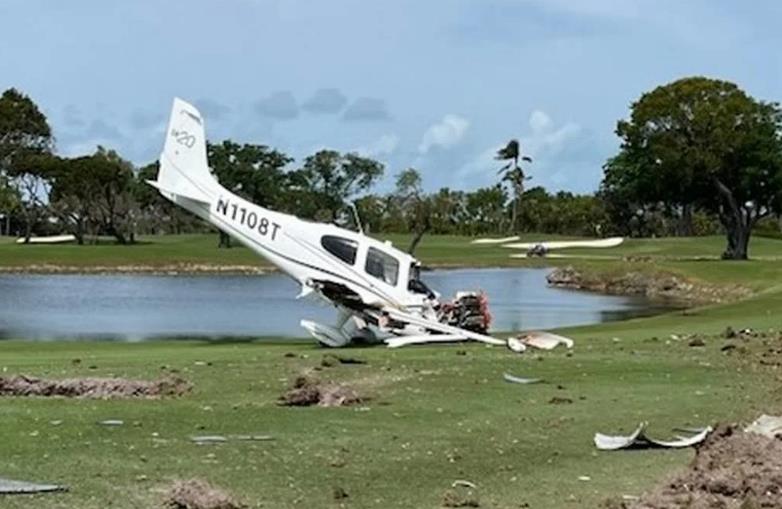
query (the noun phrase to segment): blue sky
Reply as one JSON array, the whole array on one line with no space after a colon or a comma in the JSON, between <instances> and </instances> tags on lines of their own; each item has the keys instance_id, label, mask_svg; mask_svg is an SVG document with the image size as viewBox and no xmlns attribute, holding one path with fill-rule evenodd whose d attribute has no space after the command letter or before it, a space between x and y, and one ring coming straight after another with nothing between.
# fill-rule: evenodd
<instances>
[{"instance_id":1,"label":"blue sky","mask_svg":"<svg viewBox=\"0 0 782 509\"><path fill-rule=\"evenodd\" d=\"M782 3L771 1L735 2L712 0L474 0L427 1L169 0L1 0L0 5L0 88L16 87L29 94L46 112L54 129L59 153L70 155L89 153L99 144L113 148L139 165L154 160L160 150L170 102L175 94L197 104L203 110L210 139L230 138L278 147L299 159L323 147L356 151L386 162L388 177L379 190L388 189L394 175L410 165L422 171L426 188L470 189L494 183L498 164L491 159L496 148L512 137L519 138L525 151L533 156L532 182L552 190L595 191L600 181L602 163L617 150L615 121L627 115L629 104L646 90L686 75L704 75L735 81L758 99L782 100Z\"/></svg>"}]
</instances>

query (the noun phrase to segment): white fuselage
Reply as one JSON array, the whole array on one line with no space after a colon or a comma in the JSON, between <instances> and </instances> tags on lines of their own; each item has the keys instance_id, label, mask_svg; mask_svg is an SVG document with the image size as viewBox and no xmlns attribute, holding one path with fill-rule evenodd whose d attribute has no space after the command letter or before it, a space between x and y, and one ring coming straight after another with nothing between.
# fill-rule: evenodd
<instances>
[{"instance_id":1,"label":"white fuselage","mask_svg":"<svg viewBox=\"0 0 782 509\"><path fill-rule=\"evenodd\" d=\"M395 248L388 242L382 242L362 234L328 224L305 221L294 216L273 211L249 202L219 186L208 190L210 203L173 195L167 197L235 238L269 261L302 285L304 294L313 282L325 280L344 285L357 293L366 304L391 307L411 311L419 310L426 305L426 296L408 290L411 266L418 263L415 258ZM350 263L329 252L322 243L325 236L343 240L355 248L354 262ZM387 270L384 278L375 269L378 257L396 262L396 270ZM395 263L389 263L386 268L393 269Z\"/></svg>"}]
</instances>

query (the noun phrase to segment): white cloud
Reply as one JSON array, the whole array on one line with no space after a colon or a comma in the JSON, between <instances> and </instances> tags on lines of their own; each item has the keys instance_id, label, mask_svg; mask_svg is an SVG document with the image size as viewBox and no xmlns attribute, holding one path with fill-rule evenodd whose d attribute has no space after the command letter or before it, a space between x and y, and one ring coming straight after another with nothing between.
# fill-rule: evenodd
<instances>
[{"instance_id":1,"label":"white cloud","mask_svg":"<svg viewBox=\"0 0 782 509\"><path fill-rule=\"evenodd\" d=\"M522 152L535 158L555 156L565 148L569 142L578 137L582 130L580 126L572 121L557 127L549 115L540 110L534 110L529 119L530 134L520 138Z\"/></svg>"},{"instance_id":2,"label":"white cloud","mask_svg":"<svg viewBox=\"0 0 782 509\"><path fill-rule=\"evenodd\" d=\"M430 126L426 131L418 148L420 154L427 154L433 147L447 148L451 147L458 143L464 136L469 126L469 120L454 114L448 114L439 122Z\"/></svg>"},{"instance_id":3,"label":"white cloud","mask_svg":"<svg viewBox=\"0 0 782 509\"><path fill-rule=\"evenodd\" d=\"M564 156L563 152L583 134L583 130L577 123L569 122L558 126L552 118L545 112L541 110L534 110L528 120L527 134L518 137L523 155L530 155L533 159L533 163L524 165L525 172L533 177L544 176L544 181L535 180L536 184L545 184L546 179L559 188L567 182L567 176L561 170L548 177L547 170L556 167L557 161ZM460 178L468 179L474 176L480 178L476 185L488 185L496 181L496 170L500 168L502 163L494 159L496 152L506 144L504 143L484 149L460 168L457 174Z\"/></svg>"},{"instance_id":4,"label":"white cloud","mask_svg":"<svg viewBox=\"0 0 782 509\"><path fill-rule=\"evenodd\" d=\"M399 143L399 137L395 134L386 134L366 145L356 148L355 152L367 157L374 157L387 156L393 153L396 149Z\"/></svg>"},{"instance_id":5,"label":"white cloud","mask_svg":"<svg viewBox=\"0 0 782 509\"><path fill-rule=\"evenodd\" d=\"M535 110L531 115L529 121L530 126L534 132L541 132L549 129L552 123L551 118L544 112L539 110Z\"/></svg>"}]
</instances>

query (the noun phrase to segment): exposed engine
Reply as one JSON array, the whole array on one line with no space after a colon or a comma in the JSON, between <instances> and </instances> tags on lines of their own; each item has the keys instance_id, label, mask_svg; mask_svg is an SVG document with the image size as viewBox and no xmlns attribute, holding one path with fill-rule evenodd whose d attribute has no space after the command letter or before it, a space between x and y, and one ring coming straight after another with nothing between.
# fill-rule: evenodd
<instances>
[{"instance_id":1,"label":"exposed engine","mask_svg":"<svg viewBox=\"0 0 782 509\"><path fill-rule=\"evenodd\" d=\"M438 318L440 322L474 332L481 334L486 334L491 324L491 315L488 308L488 300L484 292L457 292L455 298L449 302L444 302L440 305Z\"/></svg>"}]
</instances>

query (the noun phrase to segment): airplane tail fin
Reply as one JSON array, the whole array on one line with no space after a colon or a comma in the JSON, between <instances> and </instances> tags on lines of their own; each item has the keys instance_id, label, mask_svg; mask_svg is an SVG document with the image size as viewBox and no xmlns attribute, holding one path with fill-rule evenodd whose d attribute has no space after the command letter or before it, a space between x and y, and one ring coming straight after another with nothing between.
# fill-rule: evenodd
<instances>
[{"instance_id":1,"label":"airplane tail fin","mask_svg":"<svg viewBox=\"0 0 782 509\"><path fill-rule=\"evenodd\" d=\"M219 185L210 172L207 161L204 122L198 110L192 105L176 97L173 104L163 151L160 157L160 166L156 181L147 182L159 189L164 195L173 200L178 196L205 203L209 202Z\"/></svg>"}]
</instances>

